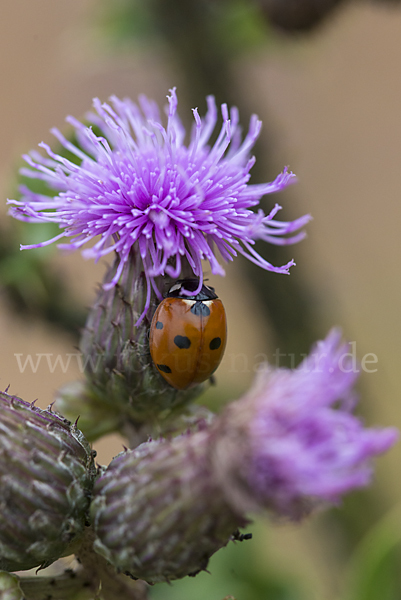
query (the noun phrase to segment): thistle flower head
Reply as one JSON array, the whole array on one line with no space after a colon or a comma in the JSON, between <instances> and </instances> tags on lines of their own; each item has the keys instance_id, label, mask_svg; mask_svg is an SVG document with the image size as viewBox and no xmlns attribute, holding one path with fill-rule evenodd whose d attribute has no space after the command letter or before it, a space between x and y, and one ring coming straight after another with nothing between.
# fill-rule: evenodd
<instances>
[{"instance_id":1,"label":"thistle flower head","mask_svg":"<svg viewBox=\"0 0 401 600\"><path fill-rule=\"evenodd\" d=\"M306 215L292 222L279 222L274 217L281 207L277 204L268 215L252 210L264 195L281 190L294 180L294 175L286 169L272 183L249 185L250 170L254 163L249 154L261 130L261 123L254 114L251 120L249 130L242 142L237 109L222 105L222 128L215 142L209 143L218 119L218 112L213 97L207 97L208 109L205 118L201 120L197 109L192 110L195 122L188 145L184 144L185 132L177 114L177 98L174 88L168 98L167 125L163 126L157 105L143 96L139 100L140 108L133 102L112 97L109 105L94 99L95 112L87 116L100 134L71 117L66 120L73 126L78 144L71 143L56 129L51 130L61 144L76 157L77 161L73 162L53 152L47 144L39 144L49 155L45 158L35 151L23 157L31 168L21 170L25 176L45 182L55 196L38 194L23 186L21 201L12 200L11 214L18 219L33 222L57 222L62 232L53 239L22 248L41 247L63 238L70 238L61 248L77 249L96 239L94 246L83 250L84 256L97 259L115 250L120 259L119 268L109 286L114 287L133 249L140 254L147 283L147 298L143 316L149 307L152 287L161 299L155 278L162 275L178 278L183 266L188 264L199 280L199 291L203 283L202 260L208 261L213 274L225 274L216 257L216 249L225 262L231 260L239 253L266 270L287 274L294 261L277 268L261 257L253 247L256 238L276 244L284 244L298 242L304 235L300 230L310 218Z\"/></svg>"},{"instance_id":2,"label":"thistle flower head","mask_svg":"<svg viewBox=\"0 0 401 600\"><path fill-rule=\"evenodd\" d=\"M310 355L295 370L279 369L273 371L267 368L260 372L252 389L246 398L230 406L222 420L216 445L215 463L229 494L244 510L267 507L279 515L297 519L314 506L324 503L337 503L345 493L369 484L372 477L371 459L389 449L396 441L398 433L394 428L381 429L365 428L359 419L351 413L356 401L353 386L358 376L347 344L340 344L341 333L334 329L324 341L318 343Z\"/></svg>"}]
</instances>

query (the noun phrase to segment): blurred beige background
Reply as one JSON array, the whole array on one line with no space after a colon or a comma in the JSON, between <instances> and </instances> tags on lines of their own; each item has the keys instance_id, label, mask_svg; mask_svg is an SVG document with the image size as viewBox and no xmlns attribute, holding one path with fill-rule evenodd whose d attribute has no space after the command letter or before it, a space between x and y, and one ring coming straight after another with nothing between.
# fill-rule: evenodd
<instances>
[{"instance_id":1,"label":"blurred beige background","mask_svg":"<svg viewBox=\"0 0 401 600\"><path fill-rule=\"evenodd\" d=\"M263 118L272 116L277 172L287 163L299 177L298 187L277 200L294 203L292 214L297 216L309 211L315 219L308 228L309 238L292 251L297 263L290 276L307 279L316 299L316 316L327 329L334 324L341 325L347 338L355 342L359 358L370 352L378 357L377 372L362 375L363 398L370 423L401 425L400 323L401 195L401 69L401 11L359 4L341 11L327 28L306 41L282 41L243 58L237 65L238 80L248 105ZM41 141L51 141L50 127L62 127L66 114L81 117L90 106L92 97L106 98L111 94L135 96L143 92L162 103L169 88L180 83L180 78L158 49L140 48L133 54L110 54L101 44L92 25L98 4L93 0L70 0L62 3L51 0L2 0L0 24L1 135L0 156L0 189L5 202L9 190L15 159ZM39 398L39 406L47 406L59 385L80 376L77 363L73 359L66 372L57 367L51 373L44 358L35 374L28 368L21 374L16 355L74 353L71 340L48 327L29 325L11 317L0 302L0 387L29 401ZM227 355L218 375L219 382L228 397L236 398L249 384L258 353L264 352L270 329L257 304L245 291L234 266L227 268L227 278L216 283L232 323L240 322L244 330L230 329ZM333 552L314 536L316 526L313 521L300 527L286 526L268 531L269 541L276 550L268 556L279 565L292 551L300 560L299 573L313 582L316 598L329 598L333 577L326 559ZM82 303L89 305L105 268L71 255L54 258ZM401 455L401 446L380 461L376 483L389 507L401 498L401 478L397 477ZM121 450L121 441L112 438L98 445L100 463ZM232 357L240 353L246 354L249 367L242 372L232 372ZM0 208L1 219L7 219L4 202Z\"/></svg>"}]
</instances>

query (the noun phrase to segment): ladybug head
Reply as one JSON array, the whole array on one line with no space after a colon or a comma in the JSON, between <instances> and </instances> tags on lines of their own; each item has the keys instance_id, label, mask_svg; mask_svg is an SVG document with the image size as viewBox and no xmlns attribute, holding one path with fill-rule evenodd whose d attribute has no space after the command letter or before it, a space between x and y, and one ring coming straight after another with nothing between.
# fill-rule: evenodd
<instances>
[{"instance_id":1,"label":"ladybug head","mask_svg":"<svg viewBox=\"0 0 401 600\"><path fill-rule=\"evenodd\" d=\"M200 291L195 295L191 295L191 292L195 292L199 285L199 279L195 278L187 278L178 280L171 286L166 296L167 297L171 297L182 298L200 301L212 300L218 298L213 287L209 286L203 285Z\"/></svg>"}]
</instances>

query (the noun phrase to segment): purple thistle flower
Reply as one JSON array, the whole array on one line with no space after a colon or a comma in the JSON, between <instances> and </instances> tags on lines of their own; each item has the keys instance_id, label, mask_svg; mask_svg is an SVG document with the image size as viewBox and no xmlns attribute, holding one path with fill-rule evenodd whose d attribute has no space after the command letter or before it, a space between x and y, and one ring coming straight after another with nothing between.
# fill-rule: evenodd
<instances>
[{"instance_id":1,"label":"purple thistle flower","mask_svg":"<svg viewBox=\"0 0 401 600\"><path fill-rule=\"evenodd\" d=\"M104 137L96 135L93 130L72 117L66 119L74 128L79 147L70 142L55 128L52 132L65 149L77 157L79 165L53 152L45 142L38 145L46 150L48 158L34 151L23 157L32 169L22 169L21 173L30 178L43 180L50 189L58 193L53 197L37 193L24 186L21 201L11 200L11 214L21 220L31 222L56 222L63 231L55 237L41 243L20 247L24 249L45 246L65 237L71 238L67 244L60 244L61 248L78 249L94 239L95 245L82 251L84 257L98 259L114 250L121 260L113 280L106 285L111 288L117 283L132 249L140 253L147 282L148 292L145 309L140 321L149 307L152 287L161 300L161 295L155 282L157 276L179 277L184 263L188 263L199 280L199 291L203 283L202 260L208 261L213 274L225 275L215 255L216 248L225 262L231 260L239 253L266 270L287 274L294 261L276 268L261 257L253 248L256 238L275 244L297 243L305 234L299 231L311 218L306 215L292 222L281 222L273 219L281 207L277 203L269 215L251 210L265 194L280 191L296 178L287 168L272 183L249 185L250 170L256 160L248 155L261 131L261 123L254 114L251 119L248 133L242 142L237 109L222 105L223 126L214 145L207 145L217 123L218 113L213 96L207 97L208 111L203 121L195 108L193 112L195 122L188 146L184 145L185 132L177 114L177 98L174 88L168 98L167 127L163 126L157 105L143 96L139 98L140 108L131 101L111 97L111 104L103 104L97 99L93 100L96 112L88 115L89 121L100 130Z\"/></svg>"},{"instance_id":2,"label":"purple thistle flower","mask_svg":"<svg viewBox=\"0 0 401 600\"><path fill-rule=\"evenodd\" d=\"M217 439L215 463L229 494L243 510L268 507L277 514L297 519L315 506L324 503L337 503L343 494L369 484L372 476L371 458L389 449L398 438L398 431L393 428L379 429L365 428L359 419L351 413L356 401L353 386L358 376L347 344L341 344L341 332L333 329L324 341L319 342L309 356L295 370L266 368L259 373L247 397L227 408L226 426L228 446L224 441L224 432ZM237 423L238 430L230 433L230 423ZM238 468L238 453L244 457L242 467Z\"/></svg>"}]
</instances>

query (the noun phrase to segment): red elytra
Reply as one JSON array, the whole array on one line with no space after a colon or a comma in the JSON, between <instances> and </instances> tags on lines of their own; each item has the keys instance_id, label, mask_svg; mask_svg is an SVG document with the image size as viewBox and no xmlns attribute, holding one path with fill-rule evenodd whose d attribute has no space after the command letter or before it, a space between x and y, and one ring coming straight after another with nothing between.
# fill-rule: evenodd
<instances>
[{"instance_id":1,"label":"red elytra","mask_svg":"<svg viewBox=\"0 0 401 600\"><path fill-rule=\"evenodd\" d=\"M152 320L150 331L150 350L153 361L158 371L170 385L179 390L183 390L208 379L216 370L222 359L226 345L227 333L226 316L224 306L212 287L204 285L199 293L195 295L183 295L183 289L189 292L195 291L198 286L198 279L184 279L176 282L170 289L166 297L158 306Z\"/></svg>"}]
</instances>

